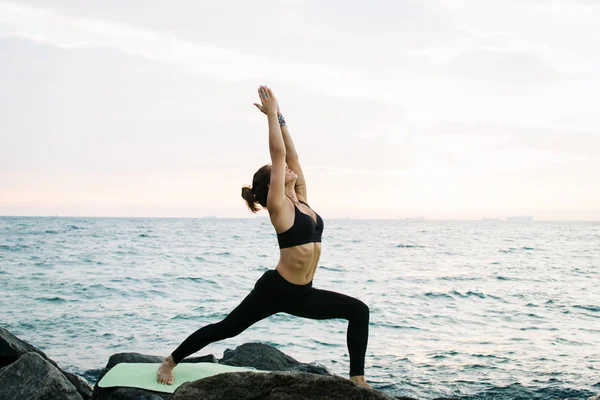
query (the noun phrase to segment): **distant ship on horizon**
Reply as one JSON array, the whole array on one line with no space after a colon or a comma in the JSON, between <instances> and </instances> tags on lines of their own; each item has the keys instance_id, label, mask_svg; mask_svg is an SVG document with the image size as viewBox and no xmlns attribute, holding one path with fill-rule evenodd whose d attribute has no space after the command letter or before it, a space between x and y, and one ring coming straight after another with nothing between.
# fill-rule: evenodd
<instances>
[{"instance_id":1,"label":"distant ship on horizon","mask_svg":"<svg viewBox=\"0 0 600 400\"><path fill-rule=\"evenodd\" d=\"M506 217L506 221L515 222L530 222L533 220L533 216L508 216L510 217Z\"/></svg>"}]
</instances>

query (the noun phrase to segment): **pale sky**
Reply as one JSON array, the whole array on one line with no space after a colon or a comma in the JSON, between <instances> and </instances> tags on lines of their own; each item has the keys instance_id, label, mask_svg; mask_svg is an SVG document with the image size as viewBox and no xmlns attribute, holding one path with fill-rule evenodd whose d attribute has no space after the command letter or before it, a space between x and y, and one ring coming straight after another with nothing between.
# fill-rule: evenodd
<instances>
[{"instance_id":1,"label":"pale sky","mask_svg":"<svg viewBox=\"0 0 600 400\"><path fill-rule=\"evenodd\" d=\"M0 215L195 217L252 217L241 197L241 185L250 184L255 171L269 161L267 119L251 104L258 100L256 89L261 83L270 86L277 96L295 142L307 180L309 204L325 218L399 218L421 216L431 219L468 219L525 214L540 219L600 220L600 0L530 0L276 1L38 0L0 1Z\"/></svg>"}]
</instances>

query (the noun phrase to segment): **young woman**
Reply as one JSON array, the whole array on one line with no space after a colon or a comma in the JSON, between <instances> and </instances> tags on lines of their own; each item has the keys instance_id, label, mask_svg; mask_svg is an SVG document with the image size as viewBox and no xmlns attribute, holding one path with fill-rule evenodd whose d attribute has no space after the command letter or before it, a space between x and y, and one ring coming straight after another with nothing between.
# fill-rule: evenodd
<instances>
[{"instance_id":1,"label":"young woman","mask_svg":"<svg viewBox=\"0 0 600 400\"><path fill-rule=\"evenodd\" d=\"M308 206L306 184L296 151L277 101L271 89L261 85L258 90L261 104L253 104L268 117L271 164L262 167L254 174L252 187L242 187L242 196L253 213L258 211L257 203L267 210L277 235L280 251L280 258L276 268L266 272L259 278L250 294L222 321L202 327L191 335L170 355L165 358L158 371L158 383L171 385L174 381L172 369L183 359L213 342L236 336L255 323L279 312L284 312L295 316L313 319L328 319L339 318L348 320L347 341L350 358L350 380L362 386L370 388L364 377L364 362L368 339L369 307L362 301L340 293L313 288L312 283L321 252L321 238L324 226L322 218Z\"/></svg>"}]
</instances>

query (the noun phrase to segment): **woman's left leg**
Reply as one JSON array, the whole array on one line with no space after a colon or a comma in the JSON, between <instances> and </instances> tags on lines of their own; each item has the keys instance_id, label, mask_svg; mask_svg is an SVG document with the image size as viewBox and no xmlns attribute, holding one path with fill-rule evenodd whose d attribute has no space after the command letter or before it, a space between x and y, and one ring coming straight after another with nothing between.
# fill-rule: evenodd
<instances>
[{"instance_id":1,"label":"woman's left leg","mask_svg":"<svg viewBox=\"0 0 600 400\"><path fill-rule=\"evenodd\" d=\"M283 312L296 316L313 319L333 319L338 318L345 319L349 321L347 332L347 343L350 359L350 377L359 376L364 376L364 367L366 350L368 342L369 322L370 311L368 306L363 302L355 298L339 293L320 289L310 288L310 290L299 299L286 306Z\"/></svg>"}]
</instances>

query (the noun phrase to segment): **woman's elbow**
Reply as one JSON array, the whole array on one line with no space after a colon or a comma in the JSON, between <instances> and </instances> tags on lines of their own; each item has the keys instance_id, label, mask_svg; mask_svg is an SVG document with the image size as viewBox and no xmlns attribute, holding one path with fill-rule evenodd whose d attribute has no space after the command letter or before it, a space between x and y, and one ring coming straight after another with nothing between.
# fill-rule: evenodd
<instances>
[{"instance_id":1,"label":"woman's elbow","mask_svg":"<svg viewBox=\"0 0 600 400\"><path fill-rule=\"evenodd\" d=\"M285 158L286 156L286 151L285 147L277 146L270 146L270 154L272 159L277 157L277 158L281 157Z\"/></svg>"}]
</instances>

